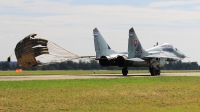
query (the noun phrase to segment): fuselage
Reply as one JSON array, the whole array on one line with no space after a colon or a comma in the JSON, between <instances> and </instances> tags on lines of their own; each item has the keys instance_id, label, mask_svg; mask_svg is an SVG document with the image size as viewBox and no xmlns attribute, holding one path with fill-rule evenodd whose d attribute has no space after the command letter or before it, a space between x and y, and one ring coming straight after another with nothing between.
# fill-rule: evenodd
<instances>
[{"instance_id":1,"label":"fuselage","mask_svg":"<svg viewBox=\"0 0 200 112\"><path fill-rule=\"evenodd\" d=\"M111 65L114 66L118 66L122 67L124 66L141 67L148 67L153 64L156 66L157 66L161 67L165 65L166 61L173 61L181 59L186 57L182 52L174 48L171 44L167 43L163 43L165 44L158 45L153 47L146 50L144 51L147 51L149 55L147 57L143 57L141 58L145 60L142 62L137 62L126 60L127 58L128 60L128 52L120 52L109 55L108 55L104 58L110 59L112 63ZM159 63L154 63L156 61Z\"/></svg>"}]
</instances>

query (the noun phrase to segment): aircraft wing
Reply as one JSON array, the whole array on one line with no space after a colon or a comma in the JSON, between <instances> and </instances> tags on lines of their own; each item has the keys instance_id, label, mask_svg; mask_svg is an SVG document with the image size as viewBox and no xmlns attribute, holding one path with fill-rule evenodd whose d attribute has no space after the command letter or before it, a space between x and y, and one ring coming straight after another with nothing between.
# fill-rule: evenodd
<instances>
[{"instance_id":1,"label":"aircraft wing","mask_svg":"<svg viewBox=\"0 0 200 112\"><path fill-rule=\"evenodd\" d=\"M164 56L154 55L150 55L143 58L165 58L171 60L181 60L181 58L169 56Z\"/></svg>"},{"instance_id":2,"label":"aircraft wing","mask_svg":"<svg viewBox=\"0 0 200 112\"><path fill-rule=\"evenodd\" d=\"M182 60L180 59L182 58L180 58L175 55L171 53L161 52L151 52L149 53L150 55L143 57L146 58L164 58L170 61Z\"/></svg>"},{"instance_id":3,"label":"aircraft wing","mask_svg":"<svg viewBox=\"0 0 200 112\"><path fill-rule=\"evenodd\" d=\"M131 61L139 62L146 61L140 58L131 58L129 59L125 59Z\"/></svg>"},{"instance_id":4,"label":"aircraft wing","mask_svg":"<svg viewBox=\"0 0 200 112\"><path fill-rule=\"evenodd\" d=\"M104 60L105 59L106 60L108 58L96 58L96 56L80 56L80 58L92 59L97 60Z\"/></svg>"},{"instance_id":5,"label":"aircraft wing","mask_svg":"<svg viewBox=\"0 0 200 112\"><path fill-rule=\"evenodd\" d=\"M80 58L85 58L96 59L96 56L80 56Z\"/></svg>"}]
</instances>

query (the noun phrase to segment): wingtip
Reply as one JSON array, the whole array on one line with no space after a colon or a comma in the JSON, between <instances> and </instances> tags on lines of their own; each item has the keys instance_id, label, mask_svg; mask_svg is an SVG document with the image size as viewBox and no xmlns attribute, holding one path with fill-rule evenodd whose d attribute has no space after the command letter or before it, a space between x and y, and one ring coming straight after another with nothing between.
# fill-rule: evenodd
<instances>
[{"instance_id":1,"label":"wingtip","mask_svg":"<svg viewBox=\"0 0 200 112\"><path fill-rule=\"evenodd\" d=\"M129 31L130 32L134 32L133 26Z\"/></svg>"}]
</instances>

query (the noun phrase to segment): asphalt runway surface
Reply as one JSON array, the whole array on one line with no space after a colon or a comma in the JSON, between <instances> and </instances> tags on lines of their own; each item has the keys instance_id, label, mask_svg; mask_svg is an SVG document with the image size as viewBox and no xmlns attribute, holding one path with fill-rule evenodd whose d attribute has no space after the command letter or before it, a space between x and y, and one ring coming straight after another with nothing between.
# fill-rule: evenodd
<instances>
[{"instance_id":1,"label":"asphalt runway surface","mask_svg":"<svg viewBox=\"0 0 200 112\"><path fill-rule=\"evenodd\" d=\"M32 76L0 76L0 81L15 81L32 80L52 80L69 79L83 79L100 78L120 78L137 77L157 77L159 76L152 76L149 74L129 74L126 76L121 75L123 74L89 74L87 75L48 75ZM200 72L198 73L162 73L159 77L162 76L200 76Z\"/></svg>"}]
</instances>

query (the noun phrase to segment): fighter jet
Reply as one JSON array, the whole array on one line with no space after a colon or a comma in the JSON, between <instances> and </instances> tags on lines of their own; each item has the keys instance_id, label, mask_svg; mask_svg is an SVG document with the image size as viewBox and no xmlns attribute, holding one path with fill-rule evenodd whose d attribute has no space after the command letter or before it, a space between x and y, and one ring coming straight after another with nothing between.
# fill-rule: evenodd
<instances>
[{"instance_id":1,"label":"fighter jet","mask_svg":"<svg viewBox=\"0 0 200 112\"><path fill-rule=\"evenodd\" d=\"M99 62L99 63L102 67L113 66L123 67L122 71L122 75L127 76L128 72L128 67L148 67L151 75L154 76L160 75L161 71L160 68L165 65L167 61L175 61L184 59L186 56L180 51L175 48L170 44L166 43L159 45L158 44L155 46L146 50L144 50L133 28L132 27L129 31L128 48L128 52L117 52L111 49L111 48L104 39L101 34L96 27L93 31L94 41L94 43L96 55L95 59L100 61Z\"/></svg>"}]
</instances>

